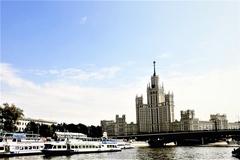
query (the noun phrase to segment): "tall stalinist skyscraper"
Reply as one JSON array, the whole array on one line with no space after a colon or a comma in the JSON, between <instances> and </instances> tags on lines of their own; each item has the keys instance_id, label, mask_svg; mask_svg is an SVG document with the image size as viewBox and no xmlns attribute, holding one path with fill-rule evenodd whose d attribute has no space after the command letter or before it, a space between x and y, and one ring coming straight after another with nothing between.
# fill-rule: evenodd
<instances>
[{"instance_id":1,"label":"tall stalinist skyscraper","mask_svg":"<svg viewBox=\"0 0 240 160\"><path fill-rule=\"evenodd\" d=\"M164 91L164 89L163 85L159 85L159 77L156 73L155 64L157 62L153 61L154 68L154 72L152 76L151 77L151 83L147 85L147 104L143 104L143 98L141 95L140 97L136 96L136 119L139 133L146 133L163 132L170 131L171 129L171 124L174 120L174 106L173 93L168 92L167 95Z\"/></svg>"}]
</instances>

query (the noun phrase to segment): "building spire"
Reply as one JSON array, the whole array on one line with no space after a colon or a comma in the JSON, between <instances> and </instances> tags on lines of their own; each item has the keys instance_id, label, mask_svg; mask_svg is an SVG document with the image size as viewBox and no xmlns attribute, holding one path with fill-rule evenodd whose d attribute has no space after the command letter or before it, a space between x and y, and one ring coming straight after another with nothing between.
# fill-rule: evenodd
<instances>
[{"instance_id":1,"label":"building spire","mask_svg":"<svg viewBox=\"0 0 240 160\"><path fill-rule=\"evenodd\" d=\"M153 61L154 68L154 72L153 76L156 76L155 65L155 63L157 62Z\"/></svg>"}]
</instances>

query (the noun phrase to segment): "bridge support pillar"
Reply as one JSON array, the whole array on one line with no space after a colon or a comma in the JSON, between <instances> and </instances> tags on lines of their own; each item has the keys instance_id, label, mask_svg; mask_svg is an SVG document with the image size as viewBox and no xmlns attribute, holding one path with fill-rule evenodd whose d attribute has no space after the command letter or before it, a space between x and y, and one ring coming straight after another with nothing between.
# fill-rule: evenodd
<instances>
[{"instance_id":1,"label":"bridge support pillar","mask_svg":"<svg viewBox=\"0 0 240 160\"><path fill-rule=\"evenodd\" d=\"M204 137L202 137L201 140L201 144L204 145Z\"/></svg>"}]
</instances>

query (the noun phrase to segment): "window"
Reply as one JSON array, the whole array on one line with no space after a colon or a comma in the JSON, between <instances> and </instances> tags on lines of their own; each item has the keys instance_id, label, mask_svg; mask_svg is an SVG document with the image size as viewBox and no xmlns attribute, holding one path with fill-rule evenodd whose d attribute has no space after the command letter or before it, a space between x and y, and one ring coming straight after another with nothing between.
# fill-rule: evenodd
<instances>
[{"instance_id":1,"label":"window","mask_svg":"<svg viewBox=\"0 0 240 160\"><path fill-rule=\"evenodd\" d=\"M4 150L4 147L0 147L0 150Z\"/></svg>"},{"instance_id":2,"label":"window","mask_svg":"<svg viewBox=\"0 0 240 160\"><path fill-rule=\"evenodd\" d=\"M24 149L27 150L28 148L26 145Z\"/></svg>"},{"instance_id":3,"label":"window","mask_svg":"<svg viewBox=\"0 0 240 160\"><path fill-rule=\"evenodd\" d=\"M64 144L63 149L66 149L66 146Z\"/></svg>"},{"instance_id":4,"label":"window","mask_svg":"<svg viewBox=\"0 0 240 160\"><path fill-rule=\"evenodd\" d=\"M59 149L63 148L59 145L56 147Z\"/></svg>"},{"instance_id":5,"label":"window","mask_svg":"<svg viewBox=\"0 0 240 160\"><path fill-rule=\"evenodd\" d=\"M78 146L75 146L75 149L78 149Z\"/></svg>"},{"instance_id":6,"label":"window","mask_svg":"<svg viewBox=\"0 0 240 160\"><path fill-rule=\"evenodd\" d=\"M74 149L74 146L71 146L71 149Z\"/></svg>"}]
</instances>

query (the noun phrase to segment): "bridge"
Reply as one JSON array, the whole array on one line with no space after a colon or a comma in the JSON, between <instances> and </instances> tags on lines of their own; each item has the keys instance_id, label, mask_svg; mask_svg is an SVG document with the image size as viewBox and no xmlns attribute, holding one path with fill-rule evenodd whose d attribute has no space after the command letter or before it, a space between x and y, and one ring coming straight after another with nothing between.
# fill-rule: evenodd
<instances>
[{"instance_id":1,"label":"bridge","mask_svg":"<svg viewBox=\"0 0 240 160\"><path fill-rule=\"evenodd\" d=\"M206 144L214 142L228 138L232 138L237 140L240 141L240 129L236 129L238 130L206 130L190 131L168 132L140 134L131 135L119 136L114 137L114 138L123 139L135 139L138 141L148 141L149 145L152 147L157 147L164 146L168 143L173 142L177 145L195 145Z\"/></svg>"}]
</instances>

